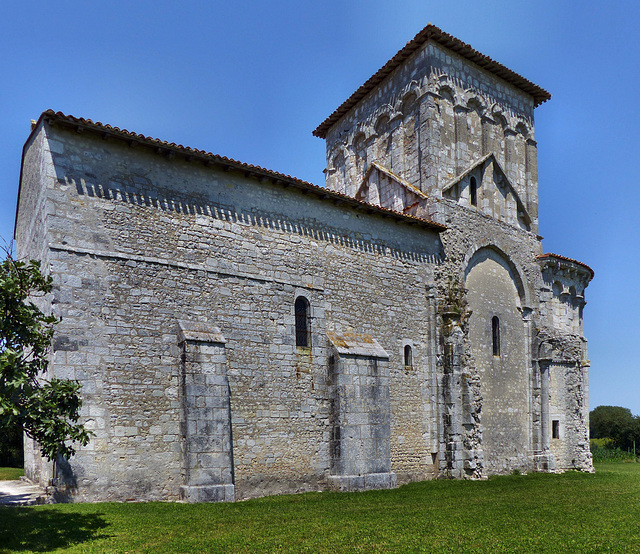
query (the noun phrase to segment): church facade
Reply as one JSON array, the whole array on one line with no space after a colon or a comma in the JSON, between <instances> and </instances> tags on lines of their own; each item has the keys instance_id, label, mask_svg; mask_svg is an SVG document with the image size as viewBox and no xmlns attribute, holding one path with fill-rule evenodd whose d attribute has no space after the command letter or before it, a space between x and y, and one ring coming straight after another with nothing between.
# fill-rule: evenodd
<instances>
[{"instance_id":1,"label":"church facade","mask_svg":"<svg viewBox=\"0 0 640 554\"><path fill-rule=\"evenodd\" d=\"M15 234L19 257L40 259L56 285L43 306L61 317L52 348L50 374L82 383L82 420L94 436L70 461L45 462L35 445L26 439L25 470L29 479L54 488L60 500L147 500L225 501L297 491L390 488L406 482L440 477L475 478L515 471L593 470L588 440L588 358L582 323L585 289L594 274L584 263L543 251L538 229L538 192L534 108L551 97L546 91L430 24L313 131L327 143L326 187L319 187L267 169L49 110L36 121L24 147Z\"/></svg>"}]
</instances>

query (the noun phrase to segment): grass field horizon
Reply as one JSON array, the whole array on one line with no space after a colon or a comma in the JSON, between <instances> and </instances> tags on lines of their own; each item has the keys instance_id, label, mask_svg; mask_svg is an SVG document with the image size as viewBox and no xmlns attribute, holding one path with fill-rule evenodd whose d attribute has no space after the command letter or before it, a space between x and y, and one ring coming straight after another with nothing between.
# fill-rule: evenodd
<instances>
[{"instance_id":1,"label":"grass field horizon","mask_svg":"<svg viewBox=\"0 0 640 554\"><path fill-rule=\"evenodd\" d=\"M493 477L483 481L440 480L409 484L397 489L356 493L311 493L263 498L228 504L129 503L67 504L0 509L0 552L358 552L621 552L640 551L640 463L598 463L595 474L578 473L513 475Z\"/></svg>"}]
</instances>

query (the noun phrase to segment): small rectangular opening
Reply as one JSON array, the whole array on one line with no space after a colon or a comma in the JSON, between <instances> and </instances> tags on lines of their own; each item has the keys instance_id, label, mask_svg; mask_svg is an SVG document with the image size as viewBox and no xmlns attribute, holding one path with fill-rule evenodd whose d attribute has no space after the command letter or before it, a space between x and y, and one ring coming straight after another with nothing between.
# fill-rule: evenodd
<instances>
[{"instance_id":1,"label":"small rectangular opening","mask_svg":"<svg viewBox=\"0 0 640 554\"><path fill-rule=\"evenodd\" d=\"M553 420L552 423L552 438L554 439L558 439L560 438L559 427L559 420Z\"/></svg>"}]
</instances>

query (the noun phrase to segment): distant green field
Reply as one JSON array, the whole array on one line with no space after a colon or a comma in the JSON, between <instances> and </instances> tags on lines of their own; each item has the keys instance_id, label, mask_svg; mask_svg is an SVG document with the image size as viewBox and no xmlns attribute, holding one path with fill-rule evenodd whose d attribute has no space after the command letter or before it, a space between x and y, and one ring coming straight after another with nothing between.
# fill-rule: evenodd
<instances>
[{"instance_id":1,"label":"distant green field","mask_svg":"<svg viewBox=\"0 0 640 554\"><path fill-rule=\"evenodd\" d=\"M591 449L590 447L594 462L598 463L599 462L605 463L614 462L631 462L636 460L636 457L633 452L625 451L619 448L613 448L611 444L612 440L610 439L590 439Z\"/></svg>"},{"instance_id":2,"label":"distant green field","mask_svg":"<svg viewBox=\"0 0 640 554\"><path fill-rule=\"evenodd\" d=\"M335 493L315 493L265 498L231 504L115 503L63 505L0 509L0 551L136 552L423 552L640 552L640 463L598 464L596 475L571 472L560 475L537 474L496 477L485 481L432 481L408 485L395 490L345 494Z\"/></svg>"},{"instance_id":3,"label":"distant green field","mask_svg":"<svg viewBox=\"0 0 640 554\"><path fill-rule=\"evenodd\" d=\"M0 467L0 480L16 480L20 478L20 477L24 475L24 469L20 468L6 467Z\"/></svg>"}]
</instances>

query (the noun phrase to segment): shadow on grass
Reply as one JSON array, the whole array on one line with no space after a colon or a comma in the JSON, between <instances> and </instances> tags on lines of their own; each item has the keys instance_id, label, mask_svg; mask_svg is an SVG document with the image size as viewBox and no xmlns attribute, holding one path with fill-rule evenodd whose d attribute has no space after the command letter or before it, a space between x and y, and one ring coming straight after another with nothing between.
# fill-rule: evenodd
<instances>
[{"instance_id":1,"label":"shadow on grass","mask_svg":"<svg viewBox=\"0 0 640 554\"><path fill-rule=\"evenodd\" d=\"M85 514L63 513L58 511L39 508L25 507L0 507L0 554L23 551L46 552L109 536L100 532L109 525L100 514Z\"/></svg>"}]
</instances>

